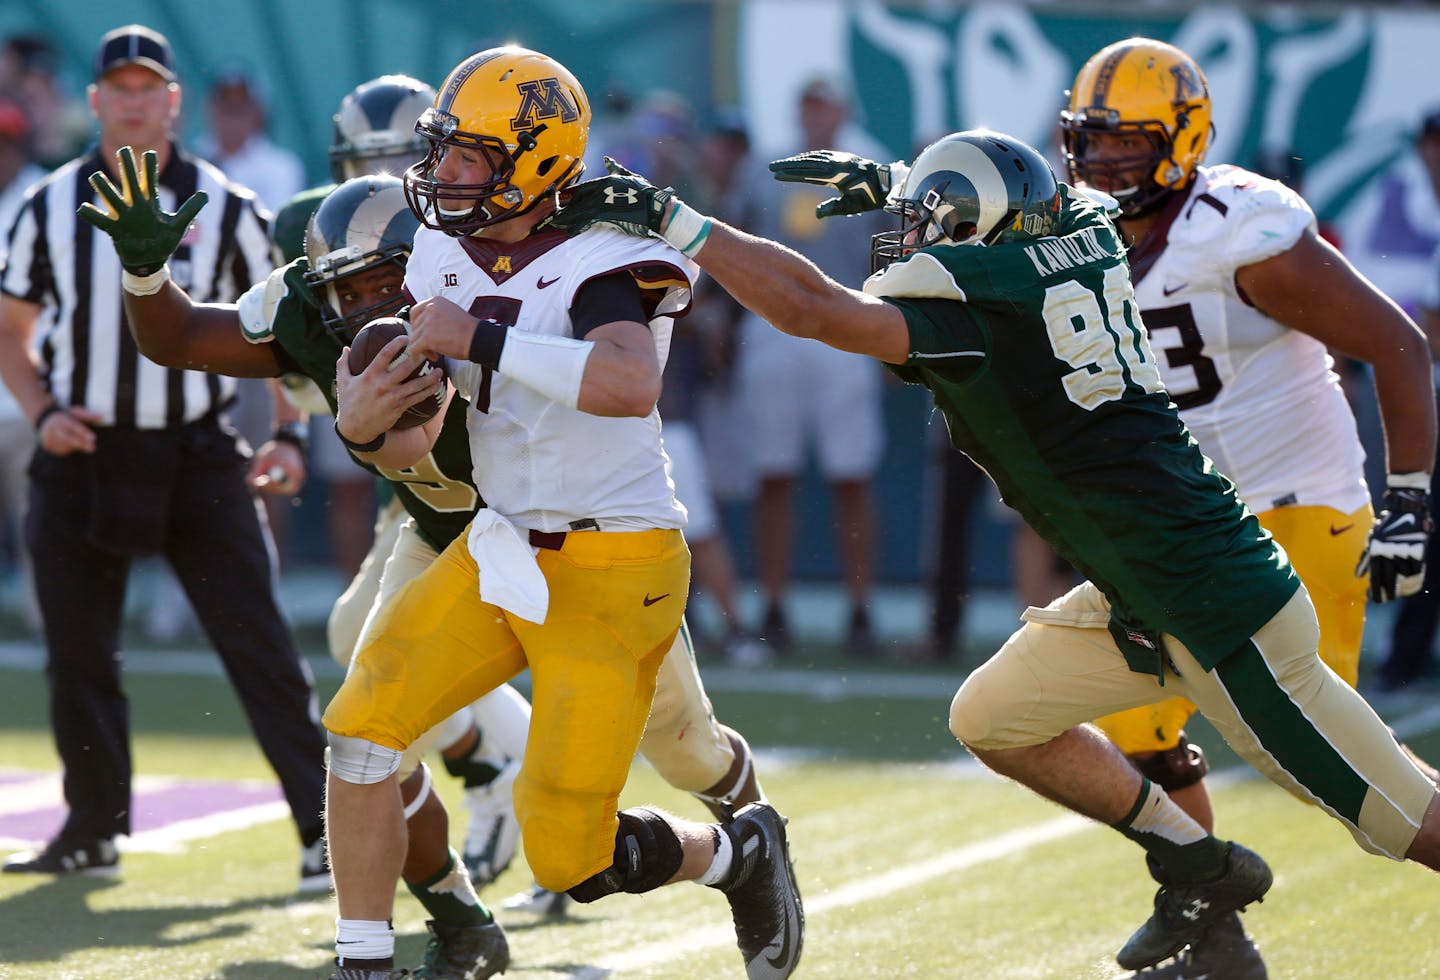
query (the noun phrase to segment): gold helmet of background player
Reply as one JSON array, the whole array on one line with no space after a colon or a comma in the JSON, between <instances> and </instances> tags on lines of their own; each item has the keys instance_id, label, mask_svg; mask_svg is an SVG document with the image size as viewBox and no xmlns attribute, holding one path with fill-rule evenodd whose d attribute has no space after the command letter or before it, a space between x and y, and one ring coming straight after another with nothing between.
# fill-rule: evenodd
<instances>
[{"instance_id":1,"label":"gold helmet of background player","mask_svg":"<svg viewBox=\"0 0 1440 980\"><path fill-rule=\"evenodd\" d=\"M1146 38L1132 38L1105 47L1086 62L1075 79L1068 108L1061 113L1066 160L1072 182L1093 185L1117 198L1125 215L1134 217L1157 209L1172 192L1188 187L1208 148L1212 131L1210 95L1206 78L1192 57L1172 45ZM1089 140L1095 136L1138 133L1145 137L1151 148L1142 154L1101 161L1092 158ZM1115 178L1137 173L1142 175L1127 186Z\"/></svg>"},{"instance_id":2,"label":"gold helmet of background player","mask_svg":"<svg viewBox=\"0 0 1440 980\"><path fill-rule=\"evenodd\" d=\"M430 144L428 155L405 174L406 197L423 224L458 236L521 215L581 176L592 111L582 86L563 65L541 53L510 45L479 52L458 65L441 84L433 106L423 112L415 130ZM492 178L482 183L445 185L434 180L435 169L451 147L477 148L486 155L493 169Z\"/></svg>"}]
</instances>

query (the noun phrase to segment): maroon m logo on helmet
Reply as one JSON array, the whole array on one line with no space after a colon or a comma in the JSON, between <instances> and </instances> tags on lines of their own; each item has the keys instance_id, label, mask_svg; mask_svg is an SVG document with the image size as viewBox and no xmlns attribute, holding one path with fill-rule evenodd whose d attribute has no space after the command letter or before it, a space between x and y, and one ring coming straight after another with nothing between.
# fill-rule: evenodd
<instances>
[{"instance_id":1,"label":"maroon m logo on helmet","mask_svg":"<svg viewBox=\"0 0 1440 980\"><path fill-rule=\"evenodd\" d=\"M564 123L574 122L580 114L575 104L562 88L555 77L520 82L517 87L521 95L521 102L516 114L510 121L511 130L518 132L532 130L536 125L538 120L559 118Z\"/></svg>"},{"instance_id":2,"label":"maroon m logo on helmet","mask_svg":"<svg viewBox=\"0 0 1440 980\"><path fill-rule=\"evenodd\" d=\"M1200 75L1190 63L1181 62L1173 66L1170 70L1175 86L1175 96L1173 101L1176 106L1182 106L1206 94L1206 87Z\"/></svg>"}]
</instances>

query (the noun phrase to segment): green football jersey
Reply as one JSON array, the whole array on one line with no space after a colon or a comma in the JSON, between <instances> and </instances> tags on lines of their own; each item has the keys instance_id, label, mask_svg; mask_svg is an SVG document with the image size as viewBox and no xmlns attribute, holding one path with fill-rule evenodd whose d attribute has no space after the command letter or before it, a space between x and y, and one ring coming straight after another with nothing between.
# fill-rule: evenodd
<instances>
[{"instance_id":1,"label":"green football jersey","mask_svg":"<svg viewBox=\"0 0 1440 980\"><path fill-rule=\"evenodd\" d=\"M1123 647L1139 638L1139 648L1125 651L1133 666L1144 660L1147 672L1159 668L1158 653L1146 651L1145 633L1165 632L1180 638L1207 669L1238 648L1288 601L1300 584L1287 559L1188 434L1160 380L1134 298L1123 247L1113 225L1097 204L1067 188L1061 225L1055 237L989 247L937 246L914 253L868 280L865 290L896 305L907 318L912 353L905 364L891 367L902 379L929 387L949 427L952 442L989 472L1007 504L1106 595L1112 605L1111 630Z\"/></svg>"},{"instance_id":2,"label":"green football jersey","mask_svg":"<svg viewBox=\"0 0 1440 980\"><path fill-rule=\"evenodd\" d=\"M356 460L359 464L388 481L410 515L414 517L423 540L441 551L467 526L482 501L474 483L466 420L467 402L457 395L448 407L437 442L428 455L413 466L403 470L382 469ZM303 257L274 272L243 298L240 305L242 329L250 341L278 343L285 354L283 366L312 380L335 412L335 364L345 345L323 324L320 311L303 279L309 264Z\"/></svg>"}]
</instances>

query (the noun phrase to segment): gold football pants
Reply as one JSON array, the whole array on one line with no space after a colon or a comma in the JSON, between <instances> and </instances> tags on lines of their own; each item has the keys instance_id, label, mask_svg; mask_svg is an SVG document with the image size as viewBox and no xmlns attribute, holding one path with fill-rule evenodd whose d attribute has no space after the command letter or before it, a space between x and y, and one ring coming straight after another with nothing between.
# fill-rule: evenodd
<instances>
[{"instance_id":1,"label":"gold football pants","mask_svg":"<svg viewBox=\"0 0 1440 980\"><path fill-rule=\"evenodd\" d=\"M438 722L528 668L532 676L531 734L513 796L528 861L539 885L564 892L613 864L618 799L650 711L657 671L679 628L688 590L690 555L678 529L632 532L571 532L560 550L540 549L537 560L549 587L549 610L545 624L527 622L479 598L477 567L462 533L423 573L403 587L379 613L323 720L329 731L401 750Z\"/></svg>"}]
</instances>

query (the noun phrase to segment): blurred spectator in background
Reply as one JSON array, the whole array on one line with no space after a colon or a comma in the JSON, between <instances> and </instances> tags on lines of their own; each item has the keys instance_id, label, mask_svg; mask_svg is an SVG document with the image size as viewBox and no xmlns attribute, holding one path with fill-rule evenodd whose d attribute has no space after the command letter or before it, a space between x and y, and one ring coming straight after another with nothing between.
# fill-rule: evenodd
<instances>
[{"instance_id":1,"label":"blurred spectator in background","mask_svg":"<svg viewBox=\"0 0 1440 980\"><path fill-rule=\"evenodd\" d=\"M807 446L815 444L820 470L832 489L838 557L851 609L844 641L855 655L874 654L874 639L868 607L874 576L876 531L871 479L884 451L880 369L876 361L778 331L748 312L741 321L737 384L756 475L759 481L755 533L758 574L766 605L760 635L779 652L790 643L785 603L790 584L797 527L795 496L805 470ZM741 228L796 249L840 283L857 288L869 272L870 235L890 225L883 211L824 223L815 214L816 205L833 195L818 187L776 182L762 165L749 171L742 193L744 209L733 216ZM853 98L845 80L818 75L804 85L799 96L799 132L796 143L777 156L822 148L847 150L882 159L870 146L848 145L842 130L850 120Z\"/></svg>"},{"instance_id":2,"label":"blurred spectator in background","mask_svg":"<svg viewBox=\"0 0 1440 980\"><path fill-rule=\"evenodd\" d=\"M633 142L630 132L633 101L628 89L618 81L612 80L592 105L594 116L583 161L586 169L586 176L598 176L606 173L602 158L607 155L621 159L616 153L623 153Z\"/></svg>"},{"instance_id":3,"label":"blurred spectator in background","mask_svg":"<svg viewBox=\"0 0 1440 980\"><path fill-rule=\"evenodd\" d=\"M1440 105L1423 117L1412 151L1404 154L1381 177L1367 185L1346 217L1346 254L1358 270L1417 320L1419 301L1426 289L1428 261L1440 242Z\"/></svg>"},{"instance_id":4,"label":"blurred spectator in background","mask_svg":"<svg viewBox=\"0 0 1440 980\"><path fill-rule=\"evenodd\" d=\"M262 208L271 214L306 186L304 166L298 155L271 142L267 134L268 97L265 84L258 75L241 66L230 66L215 74L209 87L206 107L208 132L199 142L199 151L233 181L254 191Z\"/></svg>"},{"instance_id":5,"label":"blurred spectator in background","mask_svg":"<svg viewBox=\"0 0 1440 980\"><path fill-rule=\"evenodd\" d=\"M696 404L696 422L710 480L711 491L717 502L745 500L753 495L754 485L746 431L735 422L740 416L734 372L742 307L710 277L702 273L696 287L696 301L691 316L705 339L702 381ZM743 179L751 148L747 124L739 108L727 106L716 109L698 142L695 177L691 194L701 210L735 224L741 206L735 197L743 191Z\"/></svg>"},{"instance_id":6,"label":"blurred spectator in background","mask_svg":"<svg viewBox=\"0 0 1440 980\"><path fill-rule=\"evenodd\" d=\"M724 344L739 307L708 278L703 285L697 283L691 313L676 322L664 370L659 410L663 423L663 440L677 497L690 514L684 535L692 553L692 587L709 601L720 621L721 637L704 645L719 647L731 665L754 667L769 661L770 651L742 627L736 599L736 575L731 551L719 520L697 421L700 392L719 357L716 346ZM613 146L609 154L631 170L649 169L664 183L695 199L709 199L701 187L721 177L717 170L701 166L702 155L695 139L692 107L680 94L658 89L643 96L629 116L625 143ZM712 185L705 190L721 193Z\"/></svg>"},{"instance_id":7,"label":"blurred spectator in background","mask_svg":"<svg viewBox=\"0 0 1440 980\"><path fill-rule=\"evenodd\" d=\"M77 96L67 93L58 74L59 59L52 43L46 38L36 35L14 35L0 45L0 92L14 98L25 110L34 128L32 139L32 156L43 169L50 170L77 154L92 137L91 119L84 101Z\"/></svg>"},{"instance_id":8,"label":"blurred spectator in background","mask_svg":"<svg viewBox=\"0 0 1440 980\"><path fill-rule=\"evenodd\" d=\"M930 600L930 615L927 632L913 645L902 652L902 658L914 662L949 663L955 661L971 587L970 545L972 509L985 498L981 491L989 482L981 468L951 444L946 426L938 418L927 428L926 441L934 489L931 507L939 514L926 524L936 531L927 541L931 553L927 582Z\"/></svg>"},{"instance_id":9,"label":"blurred spectator in background","mask_svg":"<svg viewBox=\"0 0 1440 980\"><path fill-rule=\"evenodd\" d=\"M1385 691L1397 690L1431 674L1434 667L1434 643L1440 619L1440 572L1434 565L1440 561L1440 546L1433 540L1440 537L1432 534L1426 556L1426 573L1422 590L1401 600L1392 627L1387 654L1379 669L1378 687ZM1440 247L1430 261L1427 286L1419 301L1418 321L1428 340L1437 385L1440 385ZM1432 473L1431 492L1432 517L1437 517L1437 496L1440 492L1440 450L1437 450L1437 467Z\"/></svg>"},{"instance_id":10,"label":"blurred spectator in background","mask_svg":"<svg viewBox=\"0 0 1440 980\"><path fill-rule=\"evenodd\" d=\"M13 559L18 570L18 588L22 616L32 631L38 631L40 624L28 554L20 537L28 490L26 470L35 445L33 428L7 387L0 383L0 537L4 542L0 560L7 564ZM7 247L9 232L20 209L26 190L47 172L31 160L33 127L23 108L12 99L0 95L0 265Z\"/></svg>"}]
</instances>

